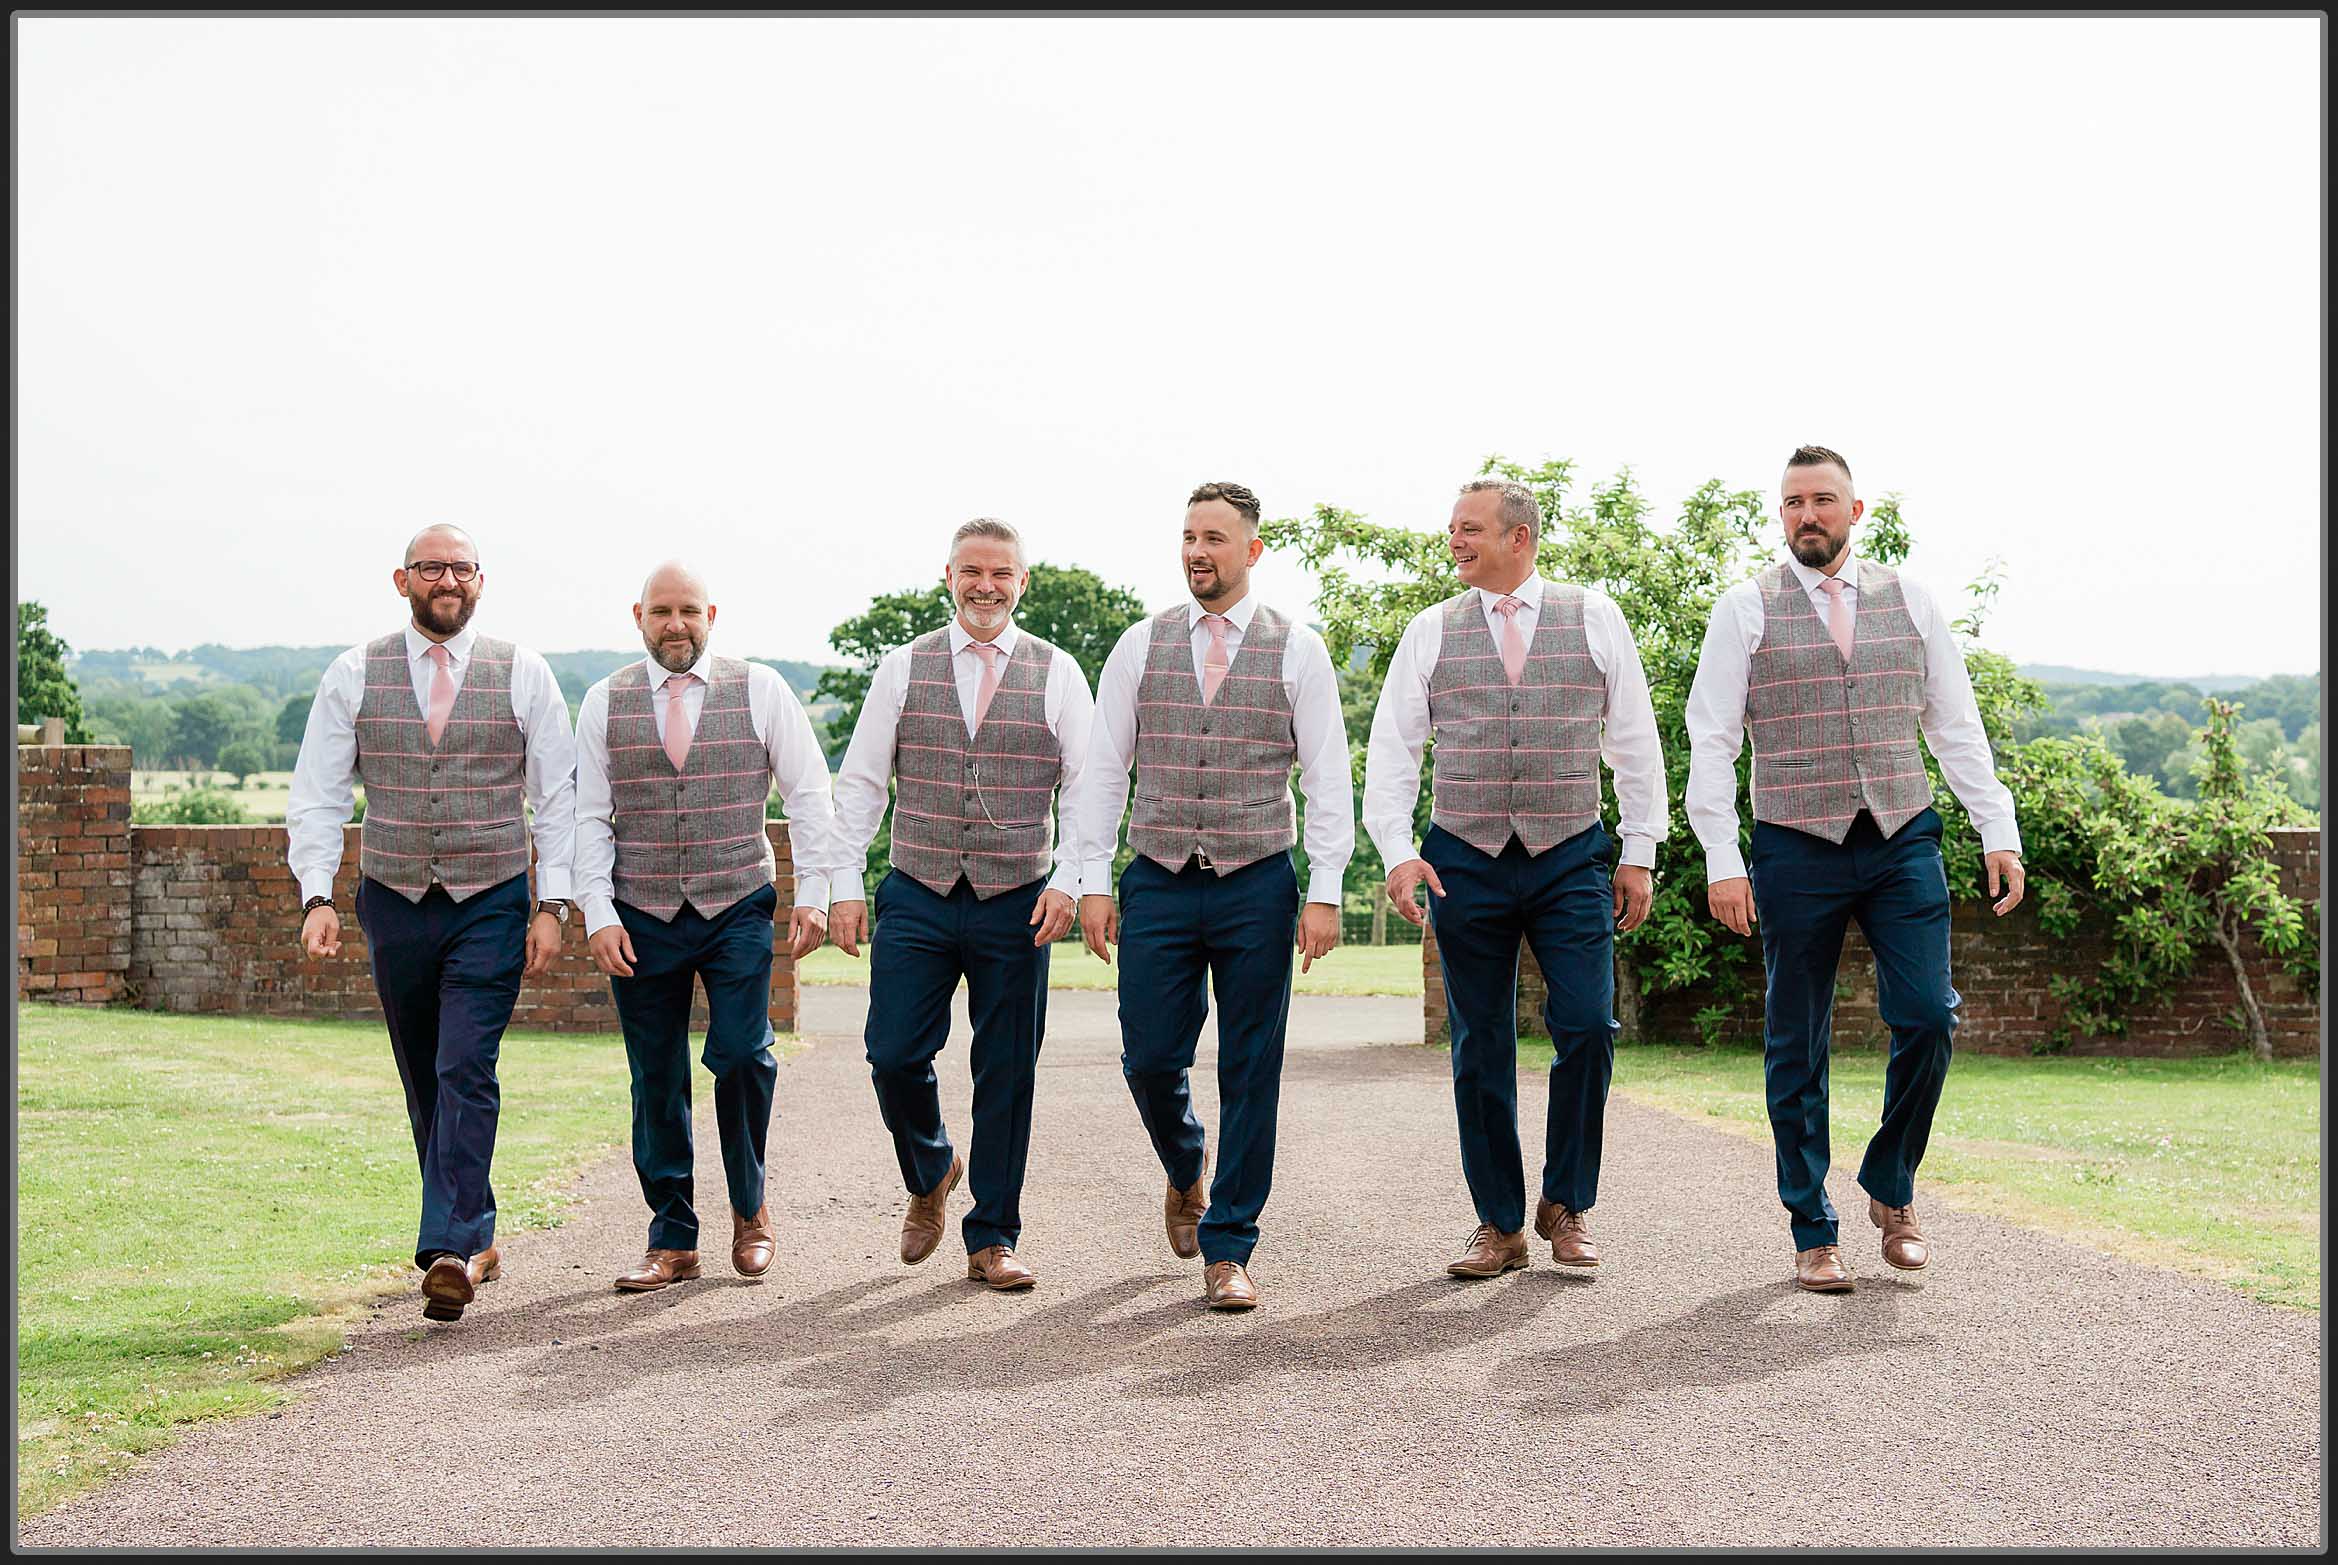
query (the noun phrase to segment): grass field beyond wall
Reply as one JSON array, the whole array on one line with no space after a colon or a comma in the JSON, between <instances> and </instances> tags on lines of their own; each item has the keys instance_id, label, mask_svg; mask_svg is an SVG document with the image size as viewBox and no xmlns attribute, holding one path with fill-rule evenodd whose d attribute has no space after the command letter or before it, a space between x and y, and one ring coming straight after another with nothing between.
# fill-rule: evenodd
<instances>
[{"instance_id":1,"label":"grass field beyond wall","mask_svg":"<svg viewBox=\"0 0 2338 1565\"><path fill-rule=\"evenodd\" d=\"M2319 1062L2260 1062L2244 1055L2191 1059L2006 1057L1965 1052L1955 1055L1918 1179L1918 1214L1928 1198L2056 1232L2103 1251L2221 1281L2270 1304L2318 1311L2321 1183ZM1689 1115L1771 1144L1758 1050L1627 1045L1617 1051L1613 1090L1627 1098ZM1837 1049L1830 1068L1834 1167L1855 1170L1880 1115L1885 1054L1879 1049ZM1875 1236L1862 1207L1841 1212L1845 1240L1872 1256ZM1782 1246L1788 1243L1784 1211L1774 1205L1745 1219L1774 1222ZM1521 1047L1522 1063L1548 1067L1548 1043Z\"/></svg>"},{"instance_id":2,"label":"grass field beyond wall","mask_svg":"<svg viewBox=\"0 0 2338 1565\"><path fill-rule=\"evenodd\" d=\"M192 1421L263 1408L280 1397L268 1380L338 1349L350 1316L369 1298L410 1278L419 1180L389 1042L379 1025L18 1006L18 1515L30 1515L88 1487ZM505 1036L499 1072L504 1090L494 1175L504 1231L555 1221L568 1178L593 1154L624 1143L629 1121L626 1056L616 1035L513 1034Z\"/></svg>"}]
</instances>

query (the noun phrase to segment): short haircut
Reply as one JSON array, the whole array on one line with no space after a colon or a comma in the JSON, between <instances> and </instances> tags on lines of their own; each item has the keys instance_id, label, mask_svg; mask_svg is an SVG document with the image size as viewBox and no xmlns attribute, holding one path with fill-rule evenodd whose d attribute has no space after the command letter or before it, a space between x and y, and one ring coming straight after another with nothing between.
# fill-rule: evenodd
<instances>
[{"instance_id":1,"label":"short haircut","mask_svg":"<svg viewBox=\"0 0 2338 1565\"><path fill-rule=\"evenodd\" d=\"M1010 544L1014 547L1018 566L1025 565L1024 551L1019 533L1012 525L1000 519L988 517L979 517L961 524L954 533L950 547L950 558L954 559L957 547L960 543L969 538L979 537L992 539Z\"/></svg>"},{"instance_id":2,"label":"short haircut","mask_svg":"<svg viewBox=\"0 0 2338 1565\"><path fill-rule=\"evenodd\" d=\"M1789 458L1786 466L1788 470L1831 463L1839 467L1844 474L1847 482L1851 481L1851 472L1845 459L1839 454L1825 447L1807 444L1798 447Z\"/></svg>"},{"instance_id":3,"label":"short haircut","mask_svg":"<svg viewBox=\"0 0 2338 1565\"><path fill-rule=\"evenodd\" d=\"M1492 491L1501 495L1500 515L1505 531L1522 525L1528 528L1530 545L1538 546L1542 520L1539 505L1531 489L1520 482L1481 476L1462 485L1459 494Z\"/></svg>"},{"instance_id":4,"label":"short haircut","mask_svg":"<svg viewBox=\"0 0 2338 1565\"><path fill-rule=\"evenodd\" d=\"M402 570L417 558L413 551L422 538L433 533L446 533L459 536L469 546L475 558L478 552L476 542L465 528L449 523L427 525L413 535L399 561L399 566Z\"/></svg>"},{"instance_id":5,"label":"short haircut","mask_svg":"<svg viewBox=\"0 0 2338 1565\"><path fill-rule=\"evenodd\" d=\"M1247 487L1238 483L1223 481L1204 482L1192 492L1188 500L1188 507L1208 501L1221 501L1234 507L1241 515L1249 532L1254 535L1258 532L1261 520L1261 505L1255 493Z\"/></svg>"}]
</instances>

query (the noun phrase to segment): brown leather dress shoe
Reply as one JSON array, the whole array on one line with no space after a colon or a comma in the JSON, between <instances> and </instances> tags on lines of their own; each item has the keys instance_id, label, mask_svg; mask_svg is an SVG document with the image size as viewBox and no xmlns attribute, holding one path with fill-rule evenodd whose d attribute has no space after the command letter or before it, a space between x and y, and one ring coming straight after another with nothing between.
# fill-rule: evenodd
<instances>
[{"instance_id":1,"label":"brown leather dress shoe","mask_svg":"<svg viewBox=\"0 0 2338 1565\"><path fill-rule=\"evenodd\" d=\"M1798 1251L1796 1255L1796 1280L1799 1286L1809 1291L1832 1292L1853 1291L1853 1280L1844 1263L1838 1245L1824 1245Z\"/></svg>"},{"instance_id":2,"label":"brown leather dress shoe","mask_svg":"<svg viewBox=\"0 0 2338 1565\"><path fill-rule=\"evenodd\" d=\"M475 1287L467 1258L443 1253L434 1259L423 1275L421 1290L425 1300L423 1314L427 1320L453 1321L460 1319L466 1306L475 1298Z\"/></svg>"},{"instance_id":3,"label":"brown leather dress shoe","mask_svg":"<svg viewBox=\"0 0 2338 1565\"><path fill-rule=\"evenodd\" d=\"M1505 1233L1481 1222L1465 1241L1463 1253L1445 1268L1449 1275L1470 1278L1492 1277L1513 1269L1524 1269L1529 1263L1523 1232Z\"/></svg>"},{"instance_id":4,"label":"brown leather dress shoe","mask_svg":"<svg viewBox=\"0 0 2338 1565\"><path fill-rule=\"evenodd\" d=\"M1535 1226L1536 1235L1551 1242L1554 1261L1561 1265L1581 1269L1597 1269L1601 1264L1600 1252L1589 1237L1587 1221L1588 1210L1576 1211L1544 1198L1538 1198Z\"/></svg>"},{"instance_id":5,"label":"brown leather dress shoe","mask_svg":"<svg viewBox=\"0 0 2338 1565\"><path fill-rule=\"evenodd\" d=\"M775 1247L766 1199L752 1218L734 1213L734 1236L731 1257L735 1272L742 1278L757 1280L764 1276L772 1264Z\"/></svg>"},{"instance_id":6,"label":"brown leather dress shoe","mask_svg":"<svg viewBox=\"0 0 2338 1565\"><path fill-rule=\"evenodd\" d=\"M501 1256L499 1246L492 1244L487 1249L470 1258L467 1271L474 1286L499 1279Z\"/></svg>"},{"instance_id":7,"label":"brown leather dress shoe","mask_svg":"<svg viewBox=\"0 0 2338 1565\"><path fill-rule=\"evenodd\" d=\"M906 1264L917 1264L928 1258L938 1244L946 1226L945 1206L948 1196L963 1175L963 1161L954 1154L949 1170L941 1182L926 1194L911 1197L901 1230L900 1259Z\"/></svg>"},{"instance_id":8,"label":"brown leather dress shoe","mask_svg":"<svg viewBox=\"0 0 2338 1565\"><path fill-rule=\"evenodd\" d=\"M701 1275L698 1251L650 1248L639 1265L617 1277L613 1286L622 1291L655 1291L678 1281L698 1279Z\"/></svg>"},{"instance_id":9,"label":"brown leather dress shoe","mask_svg":"<svg viewBox=\"0 0 2338 1565\"><path fill-rule=\"evenodd\" d=\"M1199 1255L1198 1224L1207 1209L1206 1177L1197 1177L1191 1186L1181 1190L1172 1185L1167 1188L1164 1206L1165 1229L1172 1252L1180 1258L1193 1258Z\"/></svg>"},{"instance_id":10,"label":"brown leather dress shoe","mask_svg":"<svg viewBox=\"0 0 2338 1565\"><path fill-rule=\"evenodd\" d=\"M1006 1245L990 1245L972 1252L968 1258L967 1277L980 1279L993 1290L1006 1291L1030 1288L1036 1283L1036 1274Z\"/></svg>"},{"instance_id":11,"label":"brown leather dress shoe","mask_svg":"<svg viewBox=\"0 0 2338 1565\"><path fill-rule=\"evenodd\" d=\"M1881 1246L1883 1259L1893 1268L1905 1271L1921 1271L1928 1265L1928 1244L1918 1227L1912 1206L1888 1207L1871 1197L1869 1205L1869 1215L1872 1223L1882 1230Z\"/></svg>"},{"instance_id":12,"label":"brown leather dress shoe","mask_svg":"<svg viewBox=\"0 0 2338 1565\"><path fill-rule=\"evenodd\" d=\"M1205 1297L1209 1308L1219 1310L1247 1310L1257 1305L1259 1293L1242 1264L1226 1261L1210 1264L1205 1271Z\"/></svg>"}]
</instances>

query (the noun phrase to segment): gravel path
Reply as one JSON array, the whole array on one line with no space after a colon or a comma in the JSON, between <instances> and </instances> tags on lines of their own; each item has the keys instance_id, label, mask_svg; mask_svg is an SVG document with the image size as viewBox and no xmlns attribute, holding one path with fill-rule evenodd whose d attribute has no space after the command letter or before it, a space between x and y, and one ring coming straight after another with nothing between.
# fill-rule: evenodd
<instances>
[{"instance_id":1,"label":"gravel path","mask_svg":"<svg viewBox=\"0 0 2338 1565\"><path fill-rule=\"evenodd\" d=\"M1254 1268L1264 1303L1247 1316L1202 1309L1198 1263L1174 1260L1160 1231L1161 1177L1119 1076L1113 996L1053 995L1024 1211L1035 1291L997 1296L962 1278L956 1227L931 1261L904 1269L893 1255L902 1201L858 1046L862 990L806 990L808 1049L783 1068L772 1150L781 1253L763 1285L734 1279L719 1218L705 1280L644 1297L615 1294L609 1278L639 1256L644 1212L622 1156L587 1173L587 1200L564 1227L507 1241L507 1272L456 1327L423 1329L417 1300L391 1300L283 1413L205 1427L108 1488L22 1526L29 1545L1257 1545L2316 1546L2320 1540L2319 1321L1928 1201L1935 1268L1914 1280L1886 1270L1847 1174L1835 1185L1858 1290L1838 1297L1799 1293L1765 1147L1668 1114L1613 1101L1597 1232L1610 1263L1595 1282L1561 1275L1538 1245L1530 1270L1475 1284L1447 1280L1441 1268L1470 1225L1442 1056L1392 1044L1417 1034L1417 1001L1301 999L1294 1006L1276 1183ZM953 1132L968 1124L963 1007L941 1069ZM721 1192L710 1119L701 1135L700 1191ZM1213 1073L1194 1078L1205 1126L1217 1123Z\"/></svg>"}]
</instances>

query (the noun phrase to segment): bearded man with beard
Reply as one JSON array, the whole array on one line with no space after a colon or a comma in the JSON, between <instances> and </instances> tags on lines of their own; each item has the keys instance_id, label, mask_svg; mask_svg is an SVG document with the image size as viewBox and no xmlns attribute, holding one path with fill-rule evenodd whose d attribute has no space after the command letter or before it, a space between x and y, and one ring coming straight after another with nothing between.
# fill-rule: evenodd
<instances>
[{"instance_id":1,"label":"bearded man with beard","mask_svg":"<svg viewBox=\"0 0 2338 1565\"><path fill-rule=\"evenodd\" d=\"M500 1102L496 1056L524 977L543 973L557 954L570 891L573 826L573 750L565 701L543 657L469 629L485 583L474 541L460 527L430 526L412 538L391 581L411 607L407 627L340 655L322 677L299 752L287 811L288 859L305 898L301 946L311 959L339 955L341 923L332 895L357 781L367 791L356 908L404 1090L423 1183L416 1255L428 1319L455 1321L500 1266L490 1174ZM531 810L538 905L530 916L531 825L522 803Z\"/></svg>"},{"instance_id":2,"label":"bearded man with beard","mask_svg":"<svg viewBox=\"0 0 2338 1565\"><path fill-rule=\"evenodd\" d=\"M1913 1211L1913 1183L1943 1086L1960 999L1950 982L1949 905L1937 811L1919 742L1920 733L1981 838L1988 889L2000 917L2022 900L2024 880L2013 802L1995 769L1962 654L1931 594L1890 567L1850 557L1850 532L1863 514L1845 459L1825 447L1801 446L1788 458L1779 504L1789 556L1724 594L1714 608L1685 712L1691 755L1685 810L1707 857L1709 910L1740 936L1759 921L1765 970L1765 1078L1780 1197L1791 1219L1798 1285L1812 1291L1848 1292L1854 1284L1838 1248L1837 1212L1828 1198L1828 1067L1835 979L1848 922L1857 918L1875 955L1878 1008L1892 1035L1881 1116L1857 1175L1888 1266L1922 1271L1930 1253ZM1748 735L1753 745L1751 862L1740 853L1735 761Z\"/></svg>"},{"instance_id":3,"label":"bearded man with beard","mask_svg":"<svg viewBox=\"0 0 2338 1565\"><path fill-rule=\"evenodd\" d=\"M957 609L951 623L890 652L877 664L836 784L840 847L831 935L851 955L869 929L860 869L895 786L888 872L877 888L865 1045L881 1117L891 1135L909 1199L898 1250L904 1264L923 1262L941 1241L950 1191L967 1176L974 1200L962 1223L968 1275L999 1291L1032 1287L1037 1275L1016 1252L1038 1055L1043 1037L1051 944L1071 929L1079 864L1071 832L1052 842L1058 790L1068 798L1086 753L1094 699L1075 659L1012 621L1030 579L1017 530L997 518L977 518L956 529L942 579ZM933 1062L948 1037L952 999L962 977L968 986L973 1084L971 1164L954 1153L942 1116Z\"/></svg>"},{"instance_id":4,"label":"bearded man with beard","mask_svg":"<svg viewBox=\"0 0 2338 1565\"><path fill-rule=\"evenodd\" d=\"M700 1276L690 1113L689 1045L693 984L703 984L709 1010L702 1062L714 1076L714 1103L733 1223L732 1266L744 1280L764 1277L775 1255L766 1188L765 1148L777 1076L769 1012L777 902L765 804L776 780L790 824L797 873L788 947L797 960L822 943L833 853L833 808L825 759L805 711L776 669L707 653L717 611L700 576L671 560L652 570L632 611L648 655L590 687L579 709L577 753L577 881L591 956L610 981L631 1067L633 1164L651 1214L644 1260L614 1280L620 1291L647 1292Z\"/></svg>"}]
</instances>

